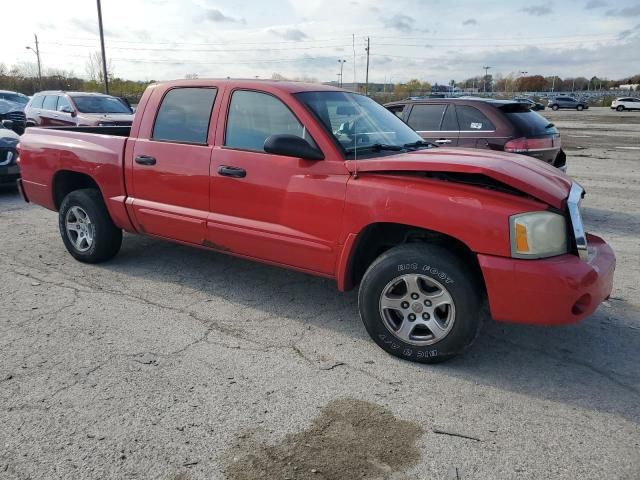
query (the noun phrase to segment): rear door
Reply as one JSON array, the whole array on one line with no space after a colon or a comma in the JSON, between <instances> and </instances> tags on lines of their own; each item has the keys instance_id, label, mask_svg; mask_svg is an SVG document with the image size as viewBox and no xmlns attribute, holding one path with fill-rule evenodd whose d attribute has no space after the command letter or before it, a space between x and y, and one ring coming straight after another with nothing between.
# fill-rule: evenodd
<instances>
[{"instance_id":1,"label":"rear door","mask_svg":"<svg viewBox=\"0 0 640 480\"><path fill-rule=\"evenodd\" d=\"M54 117L56 113L58 99L58 95L52 94L47 94L44 98L43 104L39 114L41 126L54 126L56 125Z\"/></svg>"},{"instance_id":2,"label":"rear door","mask_svg":"<svg viewBox=\"0 0 640 480\"><path fill-rule=\"evenodd\" d=\"M417 103L412 105L411 109L408 114L407 123L424 139L442 146L454 146L458 145L458 131L455 116L455 106L444 103Z\"/></svg>"},{"instance_id":3,"label":"rear door","mask_svg":"<svg viewBox=\"0 0 640 480\"><path fill-rule=\"evenodd\" d=\"M140 132L140 138L128 141L127 157L132 179L130 201L138 228L141 232L194 244L203 244L206 238L206 223L209 205L209 172L214 132L208 131L218 89L211 87L178 87L156 93L164 96L151 98L144 112L145 117L156 112L151 131Z\"/></svg>"},{"instance_id":4,"label":"rear door","mask_svg":"<svg viewBox=\"0 0 640 480\"><path fill-rule=\"evenodd\" d=\"M497 133L495 124L479 109L473 106L467 105L456 105L457 118L460 130L458 142L458 146L473 148L490 148L494 142L493 140Z\"/></svg>"}]
</instances>

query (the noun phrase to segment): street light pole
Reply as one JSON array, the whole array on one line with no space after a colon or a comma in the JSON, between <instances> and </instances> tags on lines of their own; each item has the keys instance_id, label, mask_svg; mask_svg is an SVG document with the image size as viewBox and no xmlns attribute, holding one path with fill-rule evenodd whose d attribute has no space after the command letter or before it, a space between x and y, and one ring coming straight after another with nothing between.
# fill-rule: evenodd
<instances>
[{"instance_id":1,"label":"street light pole","mask_svg":"<svg viewBox=\"0 0 640 480\"><path fill-rule=\"evenodd\" d=\"M104 40L103 27L101 7L101 0L97 0L97 5L99 26L99 30L101 46L101 50L103 67L103 73L105 93L109 95L108 75L106 58Z\"/></svg>"},{"instance_id":2,"label":"street light pole","mask_svg":"<svg viewBox=\"0 0 640 480\"><path fill-rule=\"evenodd\" d=\"M526 71L522 71L520 72L521 74L521 79L525 77L528 72ZM522 85L520 85L520 91L522 92L523 90Z\"/></svg>"},{"instance_id":3,"label":"street light pole","mask_svg":"<svg viewBox=\"0 0 640 480\"><path fill-rule=\"evenodd\" d=\"M341 89L343 85L343 67L345 62L346 64L346 60L344 59L339 59L338 61L340 64L340 75L339 73L340 80L340 84L339 85Z\"/></svg>"},{"instance_id":4,"label":"street light pole","mask_svg":"<svg viewBox=\"0 0 640 480\"><path fill-rule=\"evenodd\" d=\"M37 34L34 34L35 42L35 49L30 46L26 46L26 49L33 51L36 55L37 57L38 73L39 85L39 89L42 89L42 79L41 64L39 48L39 44Z\"/></svg>"},{"instance_id":5,"label":"street light pole","mask_svg":"<svg viewBox=\"0 0 640 480\"><path fill-rule=\"evenodd\" d=\"M488 74L488 70L492 67L490 66L483 66L484 71L485 69L484 82L484 91L485 95L487 91L486 85Z\"/></svg>"}]
</instances>

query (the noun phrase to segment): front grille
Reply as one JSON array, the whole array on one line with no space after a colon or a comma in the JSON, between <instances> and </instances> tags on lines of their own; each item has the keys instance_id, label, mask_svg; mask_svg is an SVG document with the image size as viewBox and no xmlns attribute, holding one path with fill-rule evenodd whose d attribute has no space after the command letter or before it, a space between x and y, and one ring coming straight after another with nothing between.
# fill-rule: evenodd
<instances>
[{"instance_id":1,"label":"front grille","mask_svg":"<svg viewBox=\"0 0 640 480\"><path fill-rule=\"evenodd\" d=\"M10 166L16 164L16 160L18 155L16 150L11 148L0 148L0 166Z\"/></svg>"},{"instance_id":2,"label":"front grille","mask_svg":"<svg viewBox=\"0 0 640 480\"><path fill-rule=\"evenodd\" d=\"M3 114L0 118L9 120L13 121L13 130L20 135L24 133L26 125L26 116L24 112L20 111L14 111Z\"/></svg>"}]
</instances>

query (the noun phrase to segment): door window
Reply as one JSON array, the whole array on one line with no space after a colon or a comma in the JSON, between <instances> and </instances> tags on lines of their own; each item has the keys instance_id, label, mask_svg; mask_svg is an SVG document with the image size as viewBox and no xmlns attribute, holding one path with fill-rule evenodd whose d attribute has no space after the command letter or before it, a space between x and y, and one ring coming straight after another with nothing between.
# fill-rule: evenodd
<instances>
[{"instance_id":1,"label":"door window","mask_svg":"<svg viewBox=\"0 0 640 480\"><path fill-rule=\"evenodd\" d=\"M162 101L153 127L152 139L180 143L206 144L212 108L216 97L217 89L211 88L199 88L190 87L186 88L176 88L168 91Z\"/></svg>"},{"instance_id":2,"label":"door window","mask_svg":"<svg viewBox=\"0 0 640 480\"><path fill-rule=\"evenodd\" d=\"M415 131L439 131L446 105L442 104L415 104L412 109L409 116L408 123Z\"/></svg>"},{"instance_id":3,"label":"door window","mask_svg":"<svg viewBox=\"0 0 640 480\"><path fill-rule=\"evenodd\" d=\"M63 111L64 108L68 111L72 110L71 109L71 107L69 103L65 97L61 96L58 98L57 109L59 111Z\"/></svg>"},{"instance_id":4,"label":"door window","mask_svg":"<svg viewBox=\"0 0 640 480\"><path fill-rule=\"evenodd\" d=\"M59 98L55 95L46 95L43 104L43 109L48 110L56 110L57 100Z\"/></svg>"},{"instance_id":5,"label":"door window","mask_svg":"<svg viewBox=\"0 0 640 480\"><path fill-rule=\"evenodd\" d=\"M225 146L241 149L260 151L264 151L263 144L269 136L279 134L289 134L298 136L305 139L315 146L313 141L303 125L297 119L285 104L275 97L269 94L252 91L238 90L233 93L229 108L225 137Z\"/></svg>"},{"instance_id":6,"label":"door window","mask_svg":"<svg viewBox=\"0 0 640 480\"><path fill-rule=\"evenodd\" d=\"M454 104L449 104L444 115L441 127L441 131L456 132L460 130L457 119L456 114L456 108Z\"/></svg>"},{"instance_id":7,"label":"door window","mask_svg":"<svg viewBox=\"0 0 640 480\"><path fill-rule=\"evenodd\" d=\"M489 131L496 130L494 126L489 120L481 111L474 107L461 105L456 107L458 121L461 131Z\"/></svg>"}]
</instances>

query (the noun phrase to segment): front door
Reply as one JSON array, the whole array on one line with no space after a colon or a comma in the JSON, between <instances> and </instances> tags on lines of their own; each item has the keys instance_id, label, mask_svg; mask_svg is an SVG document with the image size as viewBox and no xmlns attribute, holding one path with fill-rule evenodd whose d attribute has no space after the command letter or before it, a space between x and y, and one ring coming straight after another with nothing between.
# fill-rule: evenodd
<instances>
[{"instance_id":1,"label":"front door","mask_svg":"<svg viewBox=\"0 0 640 480\"><path fill-rule=\"evenodd\" d=\"M152 131L130 142L127 152L128 165L131 170L130 195L132 209L138 229L144 233L195 244L204 244L206 239L206 221L209 205L209 171L212 148L211 141L215 132L209 133L210 119L217 92L215 88L190 87L169 89L162 99L150 99L145 111L154 111L160 103Z\"/></svg>"},{"instance_id":2,"label":"front door","mask_svg":"<svg viewBox=\"0 0 640 480\"><path fill-rule=\"evenodd\" d=\"M303 124L281 100L274 95L260 91L238 89L227 94L230 99L224 132L219 132L212 158L210 214L208 224L208 238L212 247L237 254L327 275L334 274L338 239L348 176L342 162L326 160L313 161L265 153L263 146L265 139L273 134L293 134L304 138L311 143L316 143Z\"/></svg>"}]
</instances>

